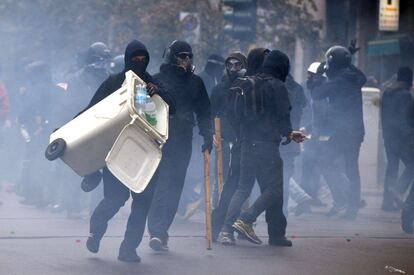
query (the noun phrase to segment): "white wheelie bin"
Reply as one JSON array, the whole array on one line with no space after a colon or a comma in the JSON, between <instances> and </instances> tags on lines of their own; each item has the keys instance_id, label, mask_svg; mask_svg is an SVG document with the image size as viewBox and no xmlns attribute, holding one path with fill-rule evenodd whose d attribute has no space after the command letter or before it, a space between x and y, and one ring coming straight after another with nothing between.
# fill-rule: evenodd
<instances>
[{"instance_id":1,"label":"white wheelie bin","mask_svg":"<svg viewBox=\"0 0 414 275\"><path fill-rule=\"evenodd\" d=\"M79 175L84 176L96 171L106 166L121 182L131 190L138 193L142 192L148 184L154 173L161 159L161 148L168 138L168 105L157 95L150 97L156 107L156 122L154 126L146 120L145 114L141 114L135 107L134 102L137 84L146 85L143 81L131 71L128 71L122 87L50 135L50 143L46 151L45 155L50 161L59 158Z\"/></svg>"}]
</instances>

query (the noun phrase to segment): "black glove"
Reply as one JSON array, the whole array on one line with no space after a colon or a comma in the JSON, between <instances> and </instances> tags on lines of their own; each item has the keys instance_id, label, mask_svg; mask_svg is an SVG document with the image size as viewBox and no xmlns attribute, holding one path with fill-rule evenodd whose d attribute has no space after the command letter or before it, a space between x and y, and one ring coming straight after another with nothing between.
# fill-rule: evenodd
<instances>
[{"instance_id":1,"label":"black glove","mask_svg":"<svg viewBox=\"0 0 414 275\"><path fill-rule=\"evenodd\" d=\"M152 83L148 83L147 86L147 92L151 97L155 94L159 94L159 87L156 85Z\"/></svg>"},{"instance_id":2,"label":"black glove","mask_svg":"<svg viewBox=\"0 0 414 275\"><path fill-rule=\"evenodd\" d=\"M211 137L208 138L204 138L204 144L202 146L202 153L204 153L207 149L210 154L213 147L213 138Z\"/></svg>"},{"instance_id":3,"label":"black glove","mask_svg":"<svg viewBox=\"0 0 414 275\"><path fill-rule=\"evenodd\" d=\"M360 48L358 47L357 49L356 44L357 40L355 39L353 40L351 40L350 46L348 48L349 52L350 50L351 55L354 55Z\"/></svg>"}]
</instances>

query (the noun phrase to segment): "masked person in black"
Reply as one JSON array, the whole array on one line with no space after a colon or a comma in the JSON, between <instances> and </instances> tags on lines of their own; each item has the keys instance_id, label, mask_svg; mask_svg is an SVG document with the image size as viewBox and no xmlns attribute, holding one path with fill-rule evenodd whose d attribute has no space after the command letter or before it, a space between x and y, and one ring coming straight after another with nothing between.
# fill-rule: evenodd
<instances>
[{"instance_id":1,"label":"masked person in black","mask_svg":"<svg viewBox=\"0 0 414 275\"><path fill-rule=\"evenodd\" d=\"M212 215L213 240L215 241L217 238L224 220L230 200L236 189L238 183L240 170L240 153L239 134L234 128L230 119L227 115L227 100L229 89L236 78L242 76L246 73L247 61L246 57L241 52L236 52L229 55L225 62L226 66L226 73L221 83L214 87L211 96L211 107L213 116L219 117L222 125L222 137L223 159L223 173L226 177L222 192L217 207L213 210Z\"/></svg>"},{"instance_id":2,"label":"masked person in black","mask_svg":"<svg viewBox=\"0 0 414 275\"><path fill-rule=\"evenodd\" d=\"M215 86L219 84L222 77L223 77L224 65L225 61L223 57L219 55L215 54L213 54L208 57L207 62L204 69L199 75L202 79L206 88L207 94L208 92L209 97L211 96L212 90Z\"/></svg>"},{"instance_id":3,"label":"masked person in black","mask_svg":"<svg viewBox=\"0 0 414 275\"><path fill-rule=\"evenodd\" d=\"M361 185L358 162L360 147L364 137L364 128L362 104L362 94L361 89L366 81L365 75L359 70L351 64L351 53L347 48L340 46L332 46L326 53L326 64L321 64L321 72L326 71L328 80L312 90L312 98L316 100L327 98L329 102L328 116L330 120L330 126L331 134L329 137L329 149L330 155L327 159L328 170L338 170L337 161L343 161L344 165L343 169L350 183L349 190L347 194L348 203L348 207L344 217L348 219L355 219L361 205Z\"/></svg>"},{"instance_id":4,"label":"masked person in black","mask_svg":"<svg viewBox=\"0 0 414 275\"><path fill-rule=\"evenodd\" d=\"M405 201L403 209L401 215L401 223L403 231L409 234L413 234L414 230L413 231L414 213L414 185L413 178L411 178L411 188L409 193ZM409 145L408 151L414 154L414 116L414 101L412 98L408 107L407 114L407 118L408 124L411 130L411 141Z\"/></svg>"},{"instance_id":5,"label":"masked person in black","mask_svg":"<svg viewBox=\"0 0 414 275\"><path fill-rule=\"evenodd\" d=\"M211 151L213 144L213 140L211 120L210 102L203 82L201 78L193 73L194 68L192 63L193 59L192 47L186 41L175 41L166 49L165 58L165 63L160 66L160 73L155 76L164 84L170 94L174 97L176 104L176 114L170 116L169 123L169 138L163 148L163 156L158 169L159 173L158 182L148 219L148 227L151 237L149 246L157 251L163 251L168 249L168 230L171 225L177 210L185 179L187 169L190 160L192 149L192 144L193 128L195 124L194 115L196 116L198 127L201 135L204 139L203 152L206 150Z\"/></svg>"},{"instance_id":6,"label":"masked person in black","mask_svg":"<svg viewBox=\"0 0 414 275\"><path fill-rule=\"evenodd\" d=\"M393 194L400 196L404 194L414 177L414 158L413 151L409 150L413 137L412 130L406 119L406 114L412 97L410 91L413 79L413 73L411 69L407 67L401 67L398 71L396 80L386 87L381 100L381 119L385 149L387 158L387 167L385 175L382 209L386 211L392 211L398 209ZM399 165L400 161L404 162L405 167L404 171L400 177L398 177Z\"/></svg>"},{"instance_id":7,"label":"masked person in black","mask_svg":"<svg viewBox=\"0 0 414 275\"><path fill-rule=\"evenodd\" d=\"M106 168L103 168L104 198L96 208L91 217L90 224L90 236L87 241L86 245L89 251L98 253L100 241L106 231L108 225L108 221L112 218L132 195L132 205L123 242L120 247L118 259L121 261L132 262L139 262L140 258L136 253L136 249L140 244L145 229L145 225L147 214L149 210L156 181L157 172L145 190L141 193L136 193L132 192L125 186ZM125 51L125 67L123 71L107 78L98 89L92 99L87 109L96 104L120 88L125 78L125 72L131 70L141 78L147 85L148 94L151 96L157 93L170 106L170 113L175 111L175 107L173 100L157 81L146 72L146 69L150 59L149 54L145 46L137 40L133 40L128 45Z\"/></svg>"},{"instance_id":8,"label":"masked person in black","mask_svg":"<svg viewBox=\"0 0 414 275\"><path fill-rule=\"evenodd\" d=\"M239 103L246 102L245 106L240 109L242 114L234 114L240 127L241 147L240 181L230 203L224 224L220 234L220 240L224 245L224 238L231 240L225 244L234 244L233 231L235 230L255 244L263 243L256 235L253 229L253 224L259 215L266 210L272 213L273 232L269 237L269 245L292 246L291 241L285 238L286 219L283 213L283 165L279 152L279 145L282 136L300 143L305 139L302 133L292 131L290 120L290 105L288 92L284 84L290 68L289 59L285 54L279 51L271 51L264 61L263 67L255 77L254 100L240 100ZM250 194L256 179L257 179L262 193L252 206L240 215L242 205ZM240 96L244 96L253 92L243 91ZM247 106L247 102L251 102L251 106ZM243 114L249 114L243 118Z\"/></svg>"}]
</instances>

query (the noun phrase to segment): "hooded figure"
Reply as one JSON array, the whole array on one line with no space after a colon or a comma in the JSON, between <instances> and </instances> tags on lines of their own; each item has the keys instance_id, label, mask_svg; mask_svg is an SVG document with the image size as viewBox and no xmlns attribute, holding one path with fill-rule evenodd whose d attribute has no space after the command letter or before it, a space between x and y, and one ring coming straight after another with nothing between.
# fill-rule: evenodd
<instances>
[{"instance_id":1,"label":"hooded figure","mask_svg":"<svg viewBox=\"0 0 414 275\"><path fill-rule=\"evenodd\" d=\"M330 167L332 169L342 169L346 171L346 175L351 185L347 194L348 206L345 218L354 220L361 205L361 187L358 162L360 147L365 135L363 117L362 86L366 83L366 77L362 72L350 63L350 58L349 51L343 47L333 47L326 53L326 62L327 66L326 73L329 79L322 83L311 91L311 95L314 100L329 99L328 112L330 133L329 142L331 148L330 165L334 165L333 159L339 158L344 160L345 167L339 168ZM324 70L318 68L318 72L322 74Z\"/></svg>"},{"instance_id":2,"label":"hooded figure","mask_svg":"<svg viewBox=\"0 0 414 275\"><path fill-rule=\"evenodd\" d=\"M210 96L213 88L214 87L218 84L223 75L224 67L224 59L221 55L213 54L208 57L206 65L204 69L200 74L201 79L202 78L209 96Z\"/></svg>"},{"instance_id":3,"label":"hooded figure","mask_svg":"<svg viewBox=\"0 0 414 275\"><path fill-rule=\"evenodd\" d=\"M255 48L250 51L247 58L247 71L246 75L251 76L257 74L259 69L261 68L266 57L270 52L270 50L265 48Z\"/></svg>"},{"instance_id":4,"label":"hooded figure","mask_svg":"<svg viewBox=\"0 0 414 275\"><path fill-rule=\"evenodd\" d=\"M86 245L89 251L93 253L98 253L100 241L105 233L107 228L108 222L119 210L132 195L133 201L125 235L120 247L118 259L121 261L132 262L139 262L140 259L136 253L136 249L141 242L145 227L147 215L150 207L156 180L157 172L145 190L139 194L132 192L125 186L106 168L103 169L104 198L98 205L91 216L90 225L90 236L87 241ZM148 95L159 94L170 107L170 113L174 113L175 107L174 102L171 96L163 89L161 84L151 77L152 76L145 71L149 62L149 55L145 46L137 40L134 40L128 44L125 53L125 67L123 71L117 74L109 76L101 85L95 94L87 108L89 108L96 104L120 88L125 78L125 72L131 70L147 83Z\"/></svg>"},{"instance_id":5,"label":"hooded figure","mask_svg":"<svg viewBox=\"0 0 414 275\"><path fill-rule=\"evenodd\" d=\"M381 99L381 119L384 143L387 157L387 167L384 182L384 193L382 209L386 211L396 210L396 205L390 191L392 189L401 195L405 193L410 184L414 175L414 152L411 148L414 137L414 130L409 125L406 117L412 98L410 91L413 79L413 72L407 67L401 67L398 71L396 80L386 87ZM398 178L399 164L401 160L406 165L402 175Z\"/></svg>"},{"instance_id":6,"label":"hooded figure","mask_svg":"<svg viewBox=\"0 0 414 275\"><path fill-rule=\"evenodd\" d=\"M161 65L160 72L155 76L175 99L176 105L176 114L169 117L169 138L163 148L163 157L158 168L159 175L152 205L148 220L148 229L150 233L150 247L157 251L168 249L168 231L176 213L181 195L192 151L193 128L197 124L204 143L201 151L211 151L213 142L210 105L209 98L202 79L194 73L194 68L192 64L193 56L191 47L186 41L174 41L165 51L165 63Z\"/></svg>"},{"instance_id":7,"label":"hooded figure","mask_svg":"<svg viewBox=\"0 0 414 275\"><path fill-rule=\"evenodd\" d=\"M256 78L262 80L260 86L256 80L256 93L263 93L263 112L247 122L240 120L241 134L241 147L240 180L229 206L223 227L219 236L220 242L225 245L234 245L233 231L235 230L253 243L258 244L262 243L253 230L253 224L259 215L266 210L266 220L272 215L271 223L268 223L269 237L269 244L279 246L292 246L291 241L285 238L286 220L282 210L283 204L283 165L279 153L279 145L282 135L295 139L290 122L290 105L288 92L283 82L284 82L289 72L289 59L285 54L279 51L271 51L266 59ZM243 204L250 194L256 179L262 192L258 199L249 208L239 215Z\"/></svg>"},{"instance_id":8,"label":"hooded figure","mask_svg":"<svg viewBox=\"0 0 414 275\"><path fill-rule=\"evenodd\" d=\"M226 72L226 76L231 80L229 81L233 81L238 77L244 76L246 73L247 64L247 60L245 56L240 52L234 52L227 57L225 61Z\"/></svg>"}]
</instances>

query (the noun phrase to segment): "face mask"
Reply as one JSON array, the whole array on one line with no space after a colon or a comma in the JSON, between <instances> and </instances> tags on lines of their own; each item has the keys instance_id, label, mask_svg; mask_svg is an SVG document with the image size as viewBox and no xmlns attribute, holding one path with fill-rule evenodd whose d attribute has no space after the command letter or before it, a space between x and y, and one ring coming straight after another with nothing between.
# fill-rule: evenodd
<instances>
[{"instance_id":1,"label":"face mask","mask_svg":"<svg viewBox=\"0 0 414 275\"><path fill-rule=\"evenodd\" d=\"M229 76L232 79L237 77L245 71L243 67L243 65L239 60L235 59L229 59L226 63L226 69Z\"/></svg>"},{"instance_id":2,"label":"face mask","mask_svg":"<svg viewBox=\"0 0 414 275\"><path fill-rule=\"evenodd\" d=\"M147 60L145 56L136 56L134 57L133 57L127 62L126 67L127 70L132 70L135 74L140 75L141 75L146 71L147 65Z\"/></svg>"},{"instance_id":3,"label":"face mask","mask_svg":"<svg viewBox=\"0 0 414 275\"><path fill-rule=\"evenodd\" d=\"M191 53L183 52L176 55L176 66L177 66L186 72L192 72L194 69L194 67L192 62L193 54Z\"/></svg>"}]
</instances>

